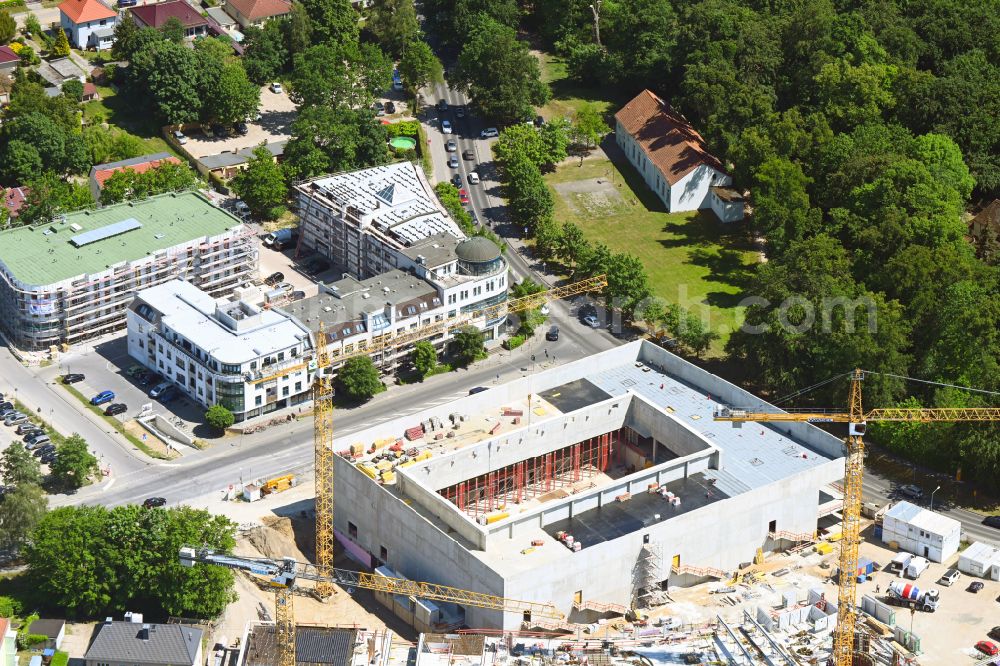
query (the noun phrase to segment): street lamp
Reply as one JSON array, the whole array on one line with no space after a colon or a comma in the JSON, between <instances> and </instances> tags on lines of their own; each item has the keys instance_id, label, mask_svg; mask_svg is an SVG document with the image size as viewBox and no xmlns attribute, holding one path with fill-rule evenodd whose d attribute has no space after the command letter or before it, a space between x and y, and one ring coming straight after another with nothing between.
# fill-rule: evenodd
<instances>
[{"instance_id":1,"label":"street lamp","mask_svg":"<svg viewBox=\"0 0 1000 666\"><path fill-rule=\"evenodd\" d=\"M933 506L934 494L939 490L940 490L941 486L939 484L932 492L930 498L930 510L933 510Z\"/></svg>"}]
</instances>

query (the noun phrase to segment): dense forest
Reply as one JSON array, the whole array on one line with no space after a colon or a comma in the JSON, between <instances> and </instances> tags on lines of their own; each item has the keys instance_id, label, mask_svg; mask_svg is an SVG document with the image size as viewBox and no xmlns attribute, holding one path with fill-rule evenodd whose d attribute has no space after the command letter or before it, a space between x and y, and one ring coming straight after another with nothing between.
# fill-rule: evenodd
<instances>
[{"instance_id":1,"label":"dense forest","mask_svg":"<svg viewBox=\"0 0 1000 666\"><path fill-rule=\"evenodd\" d=\"M965 214L1000 195L1000 2L993 0L547 0L521 5L512 0L425 0L424 11L444 45L458 49L479 21L490 20L519 30L523 39L565 58L570 75L581 86L621 100L649 87L682 111L732 169L737 186L751 190L752 232L766 240L767 262L759 265L744 293L761 299L746 311L747 325L731 337L727 350L755 390L778 397L859 367L873 372L865 382L867 407L913 402L934 407L998 404L997 395L959 391L944 385L959 385L1000 392L1000 279L1000 246L993 234L977 244L966 239ZM978 481L982 487L1000 490L1000 430L984 423L873 427L871 439L928 465ZM834 381L800 398L822 406L845 404L847 383ZM941 385L909 382L903 376L918 377Z\"/></svg>"}]
</instances>

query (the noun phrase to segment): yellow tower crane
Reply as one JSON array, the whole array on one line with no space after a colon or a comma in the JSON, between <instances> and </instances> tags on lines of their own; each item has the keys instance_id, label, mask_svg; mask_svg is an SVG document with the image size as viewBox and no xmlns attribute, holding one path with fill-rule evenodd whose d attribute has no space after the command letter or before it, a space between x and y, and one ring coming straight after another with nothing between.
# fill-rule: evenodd
<instances>
[{"instance_id":1,"label":"yellow tower crane","mask_svg":"<svg viewBox=\"0 0 1000 666\"><path fill-rule=\"evenodd\" d=\"M861 387L865 372L857 368L851 375L848 412L837 412L818 410L799 412L756 412L743 409L721 408L713 418L718 421L747 422L830 422L848 423L848 436L846 440L843 513L843 535L840 542L838 586L838 622L835 630L832 663L836 666L852 666L856 620L856 576L860 539L860 527L864 465L864 436L867 422L917 422L1000 421L1000 408L881 408L864 411Z\"/></svg>"},{"instance_id":2,"label":"yellow tower crane","mask_svg":"<svg viewBox=\"0 0 1000 666\"><path fill-rule=\"evenodd\" d=\"M333 525L334 495L333 402L333 376L322 371L330 366L358 356L370 356L384 358L387 353L404 346L469 325L479 320L493 321L512 313L533 310L550 301L602 290L607 286L606 275L600 275L567 285L506 301L484 308L443 318L420 327L396 333L388 332L350 350L346 348L330 351L327 336L322 326L316 336L317 353L315 364L309 361L283 369L279 374L274 374L254 380L254 384L263 383L303 368L308 368L315 373L312 387L314 428L316 540L316 567L320 573L329 579L334 557L334 530ZM329 596L333 591L332 583L322 577L317 580L316 593L324 597Z\"/></svg>"},{"instance_id":3,"label":"yellow tower crane","mask_svg":"<svg viewBox=\"0 0 1000 666\"><path fill-rule=\"evenodd\" d=\"M441 585L334 568L322 573L317 566L298 562L293 558L272 559L228 555L207 549L187 546L180 549L180 561L183 566L192 567L196 564L208 564L246 572L275 589L275 617L276 639L278 653L276 666L295 666L295 624L293 602L293 594L298 580L308 580L331 586L335 583L345 588L359 588L396 595L401 595L522 614L526 620L533 616L563 619L563 615L550 604L522 601Z\"/></svg>"}]
</instances>

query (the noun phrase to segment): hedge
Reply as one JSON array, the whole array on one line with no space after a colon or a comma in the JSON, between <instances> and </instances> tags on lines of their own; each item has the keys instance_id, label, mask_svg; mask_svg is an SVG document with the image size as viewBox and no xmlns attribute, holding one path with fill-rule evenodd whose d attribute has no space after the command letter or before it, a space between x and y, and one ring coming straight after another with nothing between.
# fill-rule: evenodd
<instances>
[{"instance_id":1,"label":"hedge","mask_svg":"<svg viewBox=\"0 0 1000 666\"><path fill-rule=\"evenodd\" d=\"M515 349L519 347L524 344L525 340L524 336L512 336L504 341L502 346L506 349L511 350Z\"/></svg>"},{"instance_id":2,"label":"hedge","mask_svg":"<svg viewBox=\"0 0 1000 666\"><path fill-rule=\"evenodd\" d=\"M0 3L0 9L7 9L26 8L26 4L25 0L2 0Z\"/></svg>"}]
</instances>

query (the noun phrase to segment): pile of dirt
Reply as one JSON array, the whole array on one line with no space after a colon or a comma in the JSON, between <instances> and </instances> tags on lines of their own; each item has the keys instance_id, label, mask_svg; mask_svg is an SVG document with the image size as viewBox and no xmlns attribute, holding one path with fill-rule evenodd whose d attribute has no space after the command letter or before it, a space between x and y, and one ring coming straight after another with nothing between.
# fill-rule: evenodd
<instances>
[{"instance_id":1,"label":"pile of dirt","mask_svg":"<svg viewBox=\"0 0 1000 666\"><path fill-rule=\"evenodd\" d=\"M251 547L262 556L277 559L290 556L298 561L308 561L309 559L300 547L296 537L303 534L305 525L300 522L294 523L290 518L284 517L271 516L263 519L263 524L252 528L243 533L241 540Z\"/></svg>"}]
</instances>

